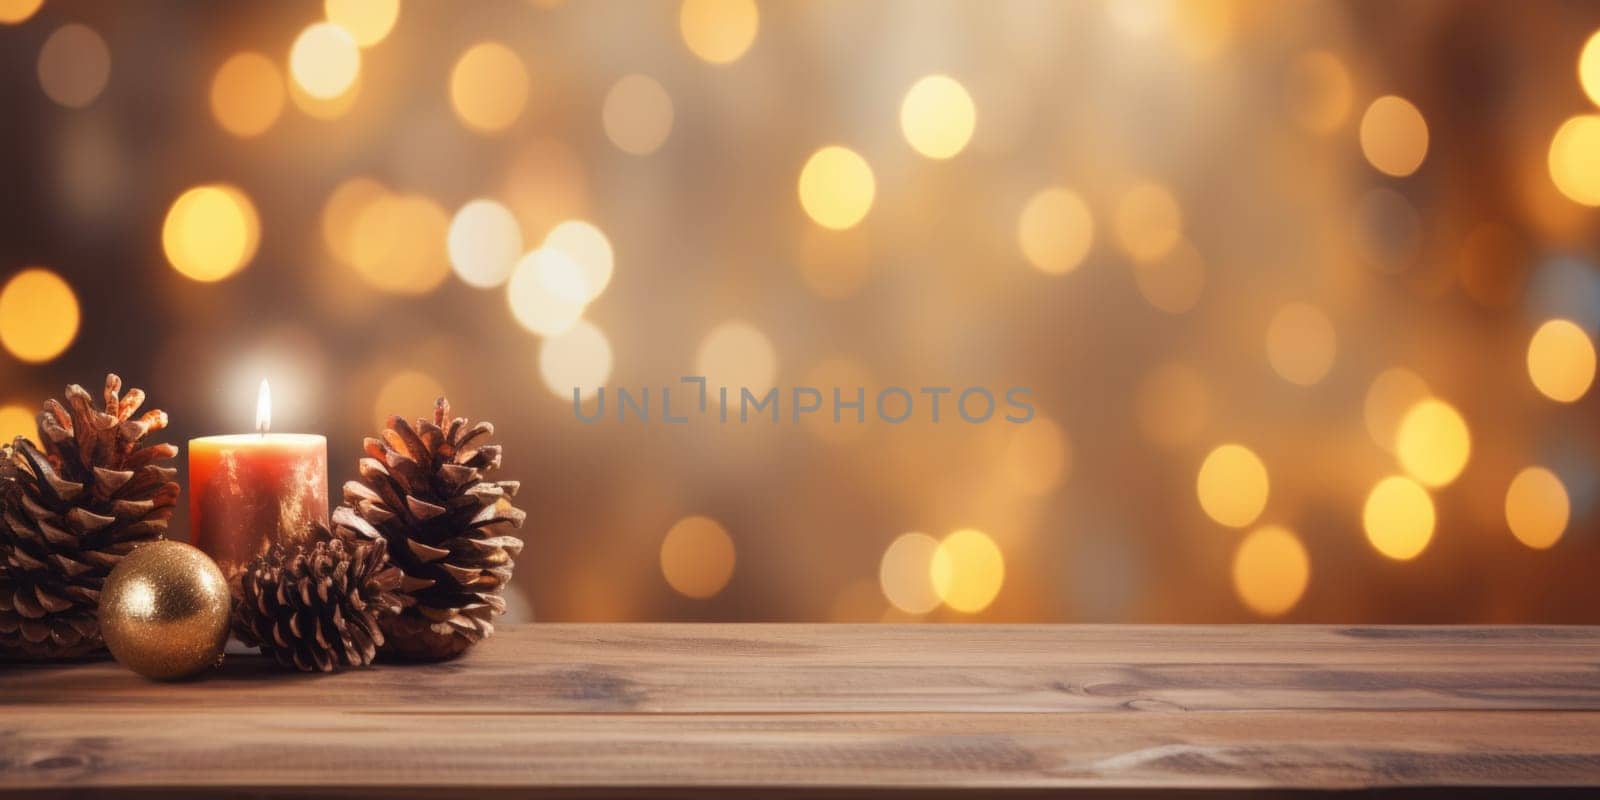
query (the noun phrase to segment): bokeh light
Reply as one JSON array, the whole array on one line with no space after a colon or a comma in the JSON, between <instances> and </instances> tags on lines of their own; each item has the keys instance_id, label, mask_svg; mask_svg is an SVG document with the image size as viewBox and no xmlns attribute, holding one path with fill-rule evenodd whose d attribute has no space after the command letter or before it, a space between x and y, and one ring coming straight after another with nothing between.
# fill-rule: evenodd
<instances>
[{"instance_id":1,"label":"bokeh light","mask_svg":"<svg viewBox=\"0 0 1600 800\"><path fill-rule=\"evenodd\" d=\"M1145 438L1152 443L1169 447L1178 447L1192 443L1203 433L1210 419L1211 398L1204 377L1194 366L1177 362L1165 362L1151 369L1140 382L1136 399L1139 429Z\"/></svg>"},{"instance_id":2,"label":"bokeh light","mask_svg":"<svg viewBox=\"0 0 1600 800\"><path fill-rule=\"evenodd\" d=\"M469 47L456 62L450 77L450 95L452 106L457 116L469 129L486 134L498 133L510 127L521 116L531 87L529 74L521 59L508 47L500 42L484 41Z\"/></svg>"},{"instance_id":3,"label":"bokeh light","mask_svg":"<svg viewBox=\"0 0 1600 800\"><path fill-rule=\"evenodd\" d=\"M741 390L747 389L758 398L774 385L777 375L777 355L769 339L758 329L742 320L732 320L719 325L706 335L698 347L695 363L695 374L707 378L706 391L713 402L719 402L718 387L728 387L728 404L737 408Z\"/></svg>"},{"instance_id":4,"label":"bokeh light","mask_svg":"<svg viewBox=\"0 0 1600 800\"><path fill-rule=\"evenodd\" d=\"M727 64L738 60L749 50L757 35L759 27L759 13L755 0L684 0L680 7L679 28L685 44L694 55L711 64Z\"/></svg>"},{"instance_id":5,"label":"bokeh light","mask_svg":"<svg viewBox=\"0 0 1600 800\"><path fill-rule=\"evenodd\" d=\"M356 82L361 66L361 55L355 40L345 28L331 22L320 22L308 26L297 37L291 47L289 58L289 72L296 85L311 97L320 100L332 100L346 93Z\"/></svg>"},{"instance_id":6,"label":"bokeh light","mask_svg":"<svg viewBox=\"0 0 1600 800\"><path fill-rule=\"evenodd\" d=\"M1363 416L1366 427L1373 441L1386 451L1393 452L1401 420L1416 404L1430 396L1430 390L1426 382L1411 370L1401 367L1394 367L1381 372L1370 384L1364 400Z\"/></svg>"},{"instance_id":7,"label":"bokeh light","mask_svg":"<svg viewBox=\"0 0 1600 800\"><path fill-rule=\"evenodd\" d=\"M1310 559L1305 547L1292 532L1282 527L1269 525L1253 531L1239 545L1232 562L1232 582L1237 595L1247 608L1256 614L1265 617L1281 616L1295 606L1306 591L1310 578Z\"/></svg>"},{"instance_id":8,"label":"bokeh light","mask_svg":"<svg viewBox=\"0 0 1600 800\"><path fill-rule=\"evenodd\" d=\"M409 422L413 416L421 416L424 411L433 407L437 398L448 395L441 382L430 374L414 369L401 369L388 375L374 396L371 419L375 430L385 429L389 416L397 413L405 415Z\"/></svg>"},{"instance_id":9,"label":"bokeh light","mask_svg":"<svg viewBox=\"0 0 1600 800\"><path fill-rule=\"evenodd\" d=\"M93 29L79 23L69 23L54 31L44 44L38 57L37 72L41 88L52 101L69 108L85 108L101 95L109 80L111 68L110 51L104 39Z\"/></svg>"},{"instance_id":10,"label":"bokeh light","mask_svg":"<svg viewBox=\"0 0 1600 800\"><path fill-rule=\"evenodd\" d=\"M288 81L288 95L293 104L308 116L315 119L329 121L339 119L351 110L360 94L362 80L358 72L356 79L352 81L344 92L333 98L319 98L310 94L297 82L293 80Z\"/></svg>"},{"instance_id":11,"label":"bokeh light","mask_svg":"<svg viewBox=\"0 0 1600 800\"><path fill-rule=\"evenodd\" d=\"M324 7L327 20L345 29L360 47L370 47L380 42L388 36L397 21L400 9L400 0L325 0Z\"/></svg>"},{"instance_id":12,"label":"bokeh light","mask_svg":"<svg viewBox=\"0 0 1600 800\"><path fill-rule=\"evenodd\" d=\"M1363 510L1363 526L1369 542L1383 555L1396 560L1410 560L1420 554L1428 545L1433 535L1435 520L1433 501L1426 490L1416 482L1403 476L1390 476L1380 481L1368 494Z\"/></svg>"},{"instance_id":13,"label":"bokeh light","mask_svg":"<svg viewBox=\"0 0 1600 800\"><path fill-rule=\"evenodd\" d=\"M1028 200L1019 217L1017 227L1017 239L1025 258L1040 271L1052 274L1061 274L1071 271L1080 265L1090 250L1094 237L1092 216L1088 206L1079 195L1064 187L1052 187L1037 192Z\"/></svg>"},{"instance_id":14,"label":"bokeh light","mask_svg":"<svg viewBox=\"0 0 1600 800\"><path fill-rule=\"evenodd\" d=\"M1327 51L1313 51L1300 55L1294 62L1289 71L1286 99L1295 120L1309 131L1320 134L1330 134L1339 128L1347 118L1355 96L1349 71L1337 56Z\"/></svg>"},{"instance_id":15,"label":"bokeh light","mask_svg":"<svg viewBox=\"0 0 1600 800\"><path fill-rule=\"evenodd\" d=\"M351 236L351 264L368 285L385 292L400 295L421 295L434 291L451 273L447 245L450 216L437 202L421 194L384 194L366 205L355 218Z\"/></svg>"},{"instance_id":16,"label":"bokeh light","mask_svg":"<svg viewBox=\"0 0 1600 800\"><path fill-rule=\"evenodd\" d=\"M1037 496L1048 494L1060 486L1069 473L1071 462L1071 451L1066 433L1057 422L1040 414L1027 424L1017 425L1009 432L1004 455L1005 475L1010 485L1024 495Z\"/></svg>"},{"instance_id":17,"label":"bokeh light","mask_svg":"<svg viewBox=\"0 0 1600 800\"><path fill-rule=\"evenodd\" d=\"M14 25L26 21L42 6L43 0L0 0L0 24Z\"/></svg>"},{"instance_id":18,"label":"bokeh light","mask_svg":"<svg viewBox=\"0 0 1600 800\"><path fill-rule=\"evenodd\" d=\"M580 319L566 331L546 338L541 342L539 350L539 372L545 386L557 397L570 401L574 389L578 389L580 401L593 396L605 384L611 373L613 356L609 340L599 328L587 320Z\"/></svg>"},{"instance_id":19,"label":"bokeh light","mask_svg":"<svg viewBox=\"0 0 1600 800\"><path fill-rule=\"evenodd\" d=\"M494 288L506 282L524 252L522 235L516 219L506 207L492 199L479 198L464 204L451 221L448 233L447 246L451 266L462 281L475 288Z\"/></svg>"},{"instance_id":20,"label":"bokeh light","mask_svg":"<svg viewBox=\"0 0 1600 800\"><path fill-rule=\"evenodd\" d=\"M1267 470L1257 455L1245 446L1230 443L1218 446L1209 453L1200 467L1196 483L1198 500L1206 514L1220 524L1231 527L1246 527L1257 519L1265 507L1269 493L1269 482Z\"/></svg>"},{"instance_id":21,"label":"bokeh light","mask_svg":"<svg viewBox=\"0 0 1600 800\"><path fill-rule=\"evenodd\" d=\"M1600 115L1588 114L1569 118L1557 129L1550 146L1547 163L1551 179L1559 191L1574 202L1591 207L1600 206L1600 160L1593 155L1600 150Z\"/></svg>"},{"instance_id":22,"label":"bokeh light","mask_svg":"<svg viewBox=\"0 0 1600 800\"><path fill-rule=\"evenodd\" d=\"M673 125L674 112L672 100L660 83L650 76L639 74L631 74L619 79L606 94L602 108L602 124L607 136L614 145L625 152L635 155L647 155L659 149L669 136Z\"/></svg>"},{"instance_id":23,"label":"bokeh light","mask_svg":"<svg viewBox=\"0 0 1600 800\"><path fill-rule=\"evenodd\" d=\"M1335 330L1325 314L1317 307L1304 303L1290 303L1280 308L1269 323L1266 333L1266 351L1269 363L1276 374L1291 383L1303 386L1315 385L1326 376L1333 365L1337 348L1337 340Z\"/></svg>"},{"instance_id":24,"label":"bokeh light","mask_svg":"<svg viewBox=\"0 0 1600 800\"><path fill-rule=\"evenodd\" d=\"M1471 450L1470 432L1464 419L1452 405L1431 397L1414 404L1403 417L1397 429L1394 450L1404 470L1422 483L1431 487L1441 487L1454 481L1467 464Z\"/></svg>"},{"instance_id":25,"label":"bokeh light","mask_svg":"<svg viewBox=\"0 0 1600 800\"><path fill-rule=\"evenodd\" d=\"M798 181L799 199L806 214L818 224L831 229L847 229L859 223L872 207L875 193L875 180L871 168L863 158L850 149L840 146L827 146L813 153L802 168Z\"/></svg>"},{"instance_id":26,"label":"bokeh light","mask_svg":"<svg viewBox=\"0 0 1600 800\"><path fill-rule=\"evenodd\" d=\"M1571 320L1555 319L1541 325L1530 340L1526 356L1528 374L1539 392L1550 399L1565 403L1575 402L1585 395L1593 382L1596 370L1596 351L1589 335Z\"/></svg>"},{"instance_id":27,"label":"bokeh light","mask_svg":"<svg viewBox=\"0 0 1600 800\"><path fill-rule=\"evenodd\" d=\"M348 265L354 265L356 222L368 207L389 194L388 189L380 182L369 177L359 176L342 181L333 191L324 205L321 220L321 229L324 241L329 251L337 260Z\"/></svg>"},{"instance_id":28,"label":"bokeh light","mask_svg":"<svg viewBox=\"0 0 1600 800\"><path fill-rule=\"evenodd\" d=\"M1429 143L1429 131L1423 115L1409 100L1393 95L1386 95L1375 100L1367 109L1360 123L1359 139L1364 154L1371 165L1384 174L1396 177L1409 176L1419 168L1427 155Z\"/></svg>"},{"instance_id":29,"label":"bokeh light","mask_svg":"<svg viewBox=\"0 0 1600 800\"><path fill-rule=\"evenodd\" d=\"M1578 72L1581 86L1588 97L1595 105L1600 105L1600 30L1596 30L1588 39L1580 52L1578 63Z\"/></svg>"},{"instance_id":30,"label":"bokeh light","mask_svg":"<svg viewBox=\"0 0 1600 800\"><path fill-rule=\"evenodd\" d=\"M955 531L940 541L930 562L930 578L935 591L947 607L959 612L973 614L983 611L992 603L1002 588L1005 577L1005 561L999 546L983 531L968 528Z\"/></svg>"},{"instance_id":31,"label":"bokeh light","mask_svg":"<svg viewBox=\"0 0 1600 800\"><path fill-rule=\"evenodd\" d=\"M687 597L699 599L709 598L717 594L726 586L735 568L736 556L734 542L723 526L711 518L697 515L681 519L670 528L662 542L660 550L660 566L667 583L677 592Z\"/></svg>"},{"instance_id":32,"label":"bokeh light","mask_svg":"<svg viewBox=\"0 0 1600 800\"><path fill-rule=\"evenodd\" d=\"M79 329L80 309L76 295L69 284L56 273L40 268L28 268L11 277L0 291L0 345L22 362L43 363L56 358L71 345Z\"/></svg>"},{"instance_id":33,"label":"bokeh light","mask_svg":"<svg viewBox=\"0 0 1600 800\"><path fill-rule=\"evenodd\" d=\"M976 110L970 95L958 81L946 75L929 75L917 81L905 94L900 108L900 126L905 139L919 154L932 159L948 159L960 153L971 139L976 121Z\"/></svg>"},{"instance_id":34,"label":"bokeh light","mask_svg":"<svg viewBox=\"0 0 1600 800\"><path fill-rule=\"evenodd\" d=\"M216 121L225 131L242 138L258 136L268 130L280 116L286 103L284 80L276 65L265 55L252 51L244 51L231 56L217 71L212 80L210 95L211 110Z\"/></svg>"},{"instance_id":35,"label":"bokeh light","mask_svg":"<svg viewBox=\"0 0 1600 800\"><path fill-rule=\"evenodd\" d=\"M1171 191L1162 185L1151 183L1140 183L1121 195L1116 208L1115 227L1118 242L1126 254L1135 261L1152 261L1167 256L1180 241L1182 234L1182 211Z\"/></svg>"},{"instance_id":36,"label":"bokeh light","mask_svg":"<svg viewBox=\"0 0 1600 800\"><path fill-rule=\"evenodd\" d=\"M590 291L583 267L562 251L552 248L542 247L524 256L517 264L507 284L507 297L514 317L524 328L541 336L554 336L571 329L582 316Z\"/></svg>"},{"instance_id":37,"label":"bokeh light","mask_svg":"<svg viewBox=\"0 0 1600 800\"><path fill-rule=\"evenodd\" d=\"M165 218L162 230L162 246L168 261L180 274L199 282L216 282L232 276L249 264L256 252L261 234L260 222L253 203L242 190L227 184L209 184L188 189L174 201Z\"/></svg>"},{"instance_id":38,"label":"bokeh light","mask_svg":"<svg viewBox=\"0 0 1600 800\"><path fill-rule=\"evenodd\" d=\"M1147 261L1135 261L1134 266L1135 280L1140 293L1152 307L1170 314L1183 314L1194 308L1199 301L1205 285L1205 262L1199 251L1187 242L1181 242L1164 256Z\"/></svg>"},{"instance_id":39,"label":"bokeh light","mask_svg":"<svg viewBox=\"0 0 1600 800\"><path fill-rule=\"evenodd\" d=\"M593 224L583 220L566 220L553 227L546 236L542 246L560 251L569 257L582 269L584 276L584 302L592 302L610 285L614 270L614 254L610 242L602 231Z\"/></svg>"},{"instance_id":40,"label":"bokeh light","mask_svg":"<svg viewBox=\"0 0 1600 800\"><path fill-rule=\"evenodd\" d=\"M916 615L926 614L937 608L943 600L933 584L932 569L934 557L939 548L939 541L926 533L909 532L900 535L885 549L879 565L879 584L884 597L896 608L905 613Z\"/></svg>"},{"instance_id":41,"label":"bokeh light","mask_svg":"<svg viewBox=\"0 0 1600 800\"><path fill-rule=\"evenodd\" d=\"M1505 516L1508 526L1515 537L1526 546L1540 550L1551 548L1561 539L1569 520L1571 508L1568 493L1564 484L1555 473L1544 467L1530 466L1518 472L1508 487L1505 499Z\"/></svg>"},{"instance_id":42,"label":"bokeh light","mask_svg":"<svg viewBox=\"0 0 1600 800\"><path fill-rule=\"evenodd\" d=\"M0 443L11 444L18 436L37 441L38 437L36 419L37 412L19 404L9 403L0 406Z\"/></svg>"}]
</instances>

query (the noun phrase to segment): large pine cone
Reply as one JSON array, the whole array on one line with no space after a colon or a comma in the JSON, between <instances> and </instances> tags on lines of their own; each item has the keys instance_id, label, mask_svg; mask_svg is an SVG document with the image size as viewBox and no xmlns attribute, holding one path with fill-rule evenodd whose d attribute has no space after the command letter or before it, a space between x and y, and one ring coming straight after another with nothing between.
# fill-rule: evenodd
<instances>
[{"instance_id":1,"label":"large pine cone","mask_svg":"<svg viewBox=\"0 0 1600 800\"><path fill-rule=\"evenodd\" d=\"M493 632L492 617L506 610L502 590L512 575L513 559L524 543L510 533L522 523L526 515L508 502L520 486L516 481L486 481L483 476L501 466L501 447L486 443L494 427L485 421L469 426L465 418L451 418L449 403L442 397L436 402L432 420L419 420L415 429L399 416L391 417L381 439L366 438L358 479L344 484L344 505L334 512L335 533L388 541L389 558L406 573L401 590L415 601L399 614L385 618L386 651L410 659L434 660L453 657Z\"/></svg>"},{"instance_id":2,"label":"large pine cone","mask_svg":"<svg viewBox=\"0 0 1600 800\"><path fill-rule=\"evenodd\" d=\"M0 477L10 487L2 493L4 524L0 524L0 654L24 658L75 658L91 653L103 647L97 619L99 592L106 575L134 546L163 536L179 493L174 469L160 464L178 454L175 444L145 444L146 435L167 427L167 414L156 409L131 418L144 401L144 392L135 388L119 399L122 382L115 374L106 376L103 409L97 409L88 392L78 385L67 386L64 405L54 400L47 401L37 423L44 449L18 436L7 454L10 477Z\"/></svg>"},{"instance_id":3,"label":"large pine cone","mask_svg":"<svg viewBox=\"0 0 1600 800\"><path fill-rule=\"evenodd\" d=\"M401 580L401 570L387 563L384 541L329 540L324 540L287 550L278 544L249 564L239 576L239 594L234 610L234 631L240 639L259 648L284 666L304 671L331 672L337 667L369 666L384 641L379 619L398 612L404 603L397 593Z\"/></svg>"}]
</instances>

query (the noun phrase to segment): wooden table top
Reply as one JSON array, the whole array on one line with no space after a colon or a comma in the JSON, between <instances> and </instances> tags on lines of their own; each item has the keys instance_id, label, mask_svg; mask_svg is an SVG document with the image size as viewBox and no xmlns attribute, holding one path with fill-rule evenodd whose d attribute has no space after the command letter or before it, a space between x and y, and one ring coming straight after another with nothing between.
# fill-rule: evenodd
<instances>
[{"instance_id":1,"label":"wooden table top","mask_svg":"<svg viewBox=\"0 0 1600 800\"><path fill-rule=\"evenodd\" d=\"M933 625L539 624L508 628L459 660L435 665L385 665L325 677L283 673L256 656L236 656L206 679L178 684L149 683L111 663L0 667L0 791L81 796L103 790L150 797L252 795L497 797L634 795L767 797L943 794L1113 796L1223 796L1242 791L1495 786L1523 797L1531 787L1600 787L1600 627L1022 626Z\"/></svg>"}]
</instances>

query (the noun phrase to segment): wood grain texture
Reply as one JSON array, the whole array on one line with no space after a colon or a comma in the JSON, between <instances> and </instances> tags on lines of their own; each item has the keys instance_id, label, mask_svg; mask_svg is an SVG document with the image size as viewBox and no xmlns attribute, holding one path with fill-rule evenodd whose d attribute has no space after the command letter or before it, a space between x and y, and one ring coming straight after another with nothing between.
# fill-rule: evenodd
<instances>
[{"instance_id":1,"label":"wood grain texture","mask_svg":"<svg viewBox=\"0 0 1600 800\"><path fill-rule=\"evenodd\" d=\"M519 796L617 793L793 795L958 791L1128 796L1255 791L1499 787L1520 796L1537 787L1600 790L1600 628L1552 628L684 625L535 625L506 630L461 660L435 665L388 665L330 676L286 675L256 657L235 657L208 679L178 685L151 684L109 663L0 666L0 792L64 794L110 790L152 796L343 794L354 796Z\"/></svg>"}]
</instances>

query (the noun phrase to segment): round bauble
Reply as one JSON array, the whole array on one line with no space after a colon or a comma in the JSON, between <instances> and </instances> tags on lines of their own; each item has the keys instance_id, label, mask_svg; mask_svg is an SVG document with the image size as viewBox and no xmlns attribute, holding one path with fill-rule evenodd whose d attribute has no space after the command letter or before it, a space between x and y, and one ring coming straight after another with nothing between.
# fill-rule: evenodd
<instances>
[{"instance_id":1,"label":"round bauble","mask_svg":"<svg viewBox=\"0 0 1600 800\"><path fill-rule=\"evenodd\" d=\"M191 676L216 664L228 639L231 602L227 580L214 561L198 549L183 543L164 540L142 545L123 558L103 584L99 604L99 621L105 643L116 660L135 672L151 679L168 680Z\"/></svg>"}]
</instances>

